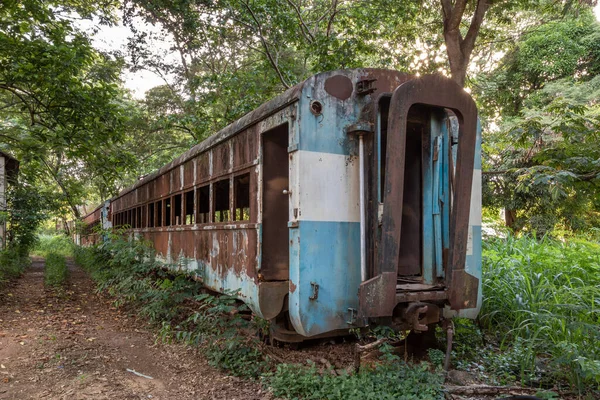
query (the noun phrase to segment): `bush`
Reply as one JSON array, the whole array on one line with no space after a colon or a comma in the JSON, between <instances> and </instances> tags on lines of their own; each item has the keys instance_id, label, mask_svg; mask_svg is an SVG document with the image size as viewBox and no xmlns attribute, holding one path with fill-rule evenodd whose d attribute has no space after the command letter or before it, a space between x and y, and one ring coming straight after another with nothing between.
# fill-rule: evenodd
<instances>
[{"instance_id":1,"label":"bush","mask_svg":"<svg viewBox=\"0 0 600 400\"><path fill-rule=\"evenodd\" d=\"M50 253L53 253L61 255L65 257L69 257L73 256L73 243L69 237L64 235L55 235L41 234L38 236L38 240L31 253L38 256L45 257Z\"/></svg>"},{"instance_id":2,"label":"bush","mask_svg":"<svg viewBox=\"0 0 600 400\"><path fill-rule=\"evenodd\" d=\"M481 319L488 331L497 334L501 344L501 349L509 352L500 364L512 365L513 373L523 379L565 379L572 385L580 389L600 386L600 283L600 246L596 243L573 239L565 243L547 238L542 239L509 237L505 239L491 239L484 244L483 283L483 304Z\"/></svg>"},{"instance_id":3,"label":"bush","mask_svg":"<svg viewBox=\"0 0 600 400\"><path fill-rule=\"evenodd\" d=\"M66 263L65 256L52 252L47 254L45 262L44 279L45 285L53 287L59 287L64 285L68 277L68 269Z\"/></svg>"},{"instance_id":4,"label":"bush","mask_svg":"<svg viewBox=\"0 0 600 400\"><path fill-rule=\"evenodd\" d=\"M28 266L30 262L29 257L23 255L22 252L13 248L0 251L0 285L11 279L19 277L22 273L25 267Z\"/></svg>"},{"instance_id":5,"label":"bush","mask_svg":"<svg viewBox=\"0 0 600 400\"><path fill-rule=\"evenodd\" d=\"M423 363L412 367L399 359L393 362L380 364L372 369L362 369L358 374L349 374L344 372L337 376L329 372L321 373L315 365L304 367L296 365L280 364L274 373L265 375L265 383L271 387L275 396L292 399L338 399L342 400L361 399L371 399L428 400L444 398L442 390L443 376L429 372L429 364Z\"/></svg>"}]
</instances>

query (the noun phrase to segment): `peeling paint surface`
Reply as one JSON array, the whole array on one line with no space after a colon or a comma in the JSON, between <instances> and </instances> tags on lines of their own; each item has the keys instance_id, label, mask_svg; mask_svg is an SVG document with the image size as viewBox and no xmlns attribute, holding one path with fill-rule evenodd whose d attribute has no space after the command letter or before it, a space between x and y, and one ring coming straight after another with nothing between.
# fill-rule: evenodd
<instances>
[{"instance_id":1,"label":"peeling paint surface","mask_svg":"<svg viewBox=\"0 0 600 400\"><path fill-rule=\"evenodd\" d=\"M423 144L422 195L422 262L416 269L421 291L404 296L396 293L397 266L386 265L387 271L380 270L378 255L383 243L378 235L380 208L389 213L397 204L382 204L379 138L368 127L376 125L380 116L376 112L380 95L388 95L415 77L400 72L371 69L358 69L323 73L312 77L236 121L152 174L147 176L83 219L90 226L101 222L103 226L131 226L134 233L152 242L158 258L172 269L190 271L209 288L218 292L232 294L246 303L259 316L274 318L283 308L287 296L290 321L297 333L307 337L363 325L364 320L356 320L361 282L360 247L360 165L357 132L364 134L367 213L367 265L371 280L380 277L370 293L386 294L385 304L393 307L396 299L432 298L442 305L448 298L425 291L434 287L441 289L448 282L447 259L451 237L449 188L450 164L457 166L456 153L449 155L450 144L445 111L433 118L427 128L431 134ZM465 272L468 279L481 280L481 134L478 126L469 215L461 210L461 218L468 221L468 234L460 245L466 248ZM477 307L450 312L446 309L445 314L475 318L481 304L481 285L477 285ZM271 151L284 171L265 170L265 148ZM281 258L264 242L282 236L286 252ZM386 172L398 175L396 154ZM284 212L275 219L276 230L272 230L274 207ZM247 191L239 190L236 182L249 182ZM454 254L454 262L459 264L462 256ZM463 167L461 182L468 175ZM270 134L271 147L264 146ZM455 197L462 205L469 201ZM91 236L81 241L97 240Z\"/></svg>"}]
</instances>

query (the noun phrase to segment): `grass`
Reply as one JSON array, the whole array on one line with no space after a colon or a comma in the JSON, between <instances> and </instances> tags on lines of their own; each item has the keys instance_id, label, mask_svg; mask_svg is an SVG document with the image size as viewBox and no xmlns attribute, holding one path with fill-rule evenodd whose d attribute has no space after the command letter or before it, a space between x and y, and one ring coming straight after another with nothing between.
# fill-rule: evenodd
<instances>
[{"instance_id":1,"label":"grass","mask_svg":"<svg viewBox=\"0 0 600 400\"><path fill-rule=\"evenodd\" d=\"M37 242L31 253L33 255L42 257L46 257L50 253L58 254L67 257L72 257L74 245L70 238L64 235L39 234Z\"/></svg>"},{"instance_id":2,"label":"grass","mask_svg":"<svg viewBox=\"0 0 600 400\"><path fill-rule=\"evenodd\" d=\"M66 264L66 260L64 256L60 254L51 252L47 253L45 261L44 278L44 282L46 286L55 287L61 287L65 284L68 277L68 269Z\"/></svg>"},{"instance_id":3,"label":"grass","mask_svg":"<svg viewBox=\"0 0 600 400\"><path fill-rule=\"evenodd\" d=\"M496 355L498 365L488 364L492 369L510 371L522 381L541 384L553 381L566 381L573 387L581 390L600 387L600 292L600 244L576 239L565 242L548 238L538 240L528 237L517 238L510 236L505 239L488 239L484 245L483 262L483 308L480 316L483 327L499 341L501 353Z\"/></svg>"},{"instance_id":4,"label":"grass","mask_svg":"<svg viewBox=\"0 0 600 400\"><path fill-rule=\"evenodd\" d=\"M508 236L504 239L487 239L484 244L483 275L484 300L479 324L464 320L456 320L454 359L459 368L475 367L493 383L520 383L532 386L576 389L581 393L593 393L600 385L600 272L600 247L597 243L575 239L564 242L547 238L541 240ZM275 367L264 355L256 338L257 323L245 305L227 295L217 297L204 293L202 285L185 275L166 272L154 261L152 249L142 242L125 240L117 231L109 242L94 248L76 248L75 255L78 263L91 273L101 291L106 291L113 296L117 305L133 308L157 327L160 340L182 342L199 347L211 364L232 374L251 379L261 379L277 397L310 399L331 398L372 398L435 399L441 396L442 378L435 367L427 363L410 366L389 355L374 367L355 373L333 374L313 366L280 364ZM441 364L443 353L430 351L430 359L435 366Z\"/></svg>"},{"instance_id":5,"label":"grass","mask_svg":"<svg viewBox=\"0 0 600 400\"><path fill-rule=\"evenodd\" d=\"M30 265L30 260L28 256L17 250L11 249L0 251L0 286L12 279L19 277L22 273L26 266Z\"/></svg>"},{"instance_id":6,"label":"grass","mask_svg":"<svg viewBox=\"0 0 600 400\"><path fill-rule=\"evenodd\" d=\"M259 379L279 397L315 399L328 398L436 399L441 397L441 374L429 372L430 365L409 366L390 354L381 364L371 369L365 369L357 374L332 375L312 367L296 365L280 365L276 368L264 354L257 336L258 327L266 322L252 317L248 308L229 294L213 296L204 292L201 284L185 275L166 272L153 259L153 250L138 240L127 241L118 233L111 235L111 241L94 248L75 248L75 256L77 263L90 273L97 282L99 291L105 291L114 297L116 306L130 307L156 326L158 339L166 342L175 341L198 347L212 366L219 368L230 374L254 380ZM372 394L365 394L365 389L370 390Z\"/></svg>"}]
</instances>

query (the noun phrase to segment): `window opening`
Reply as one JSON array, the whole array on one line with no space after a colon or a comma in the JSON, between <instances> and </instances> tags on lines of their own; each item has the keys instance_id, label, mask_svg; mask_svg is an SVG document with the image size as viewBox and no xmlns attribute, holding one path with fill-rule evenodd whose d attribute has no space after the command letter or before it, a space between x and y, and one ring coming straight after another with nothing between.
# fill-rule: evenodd
<instances>
[{"instance_id":1,"label":"window opening","mask_svg":"<svg viewBox=\"0 0 600 400\"><path fill-rule=\"evenodd\" d=\"M185 193L184 198L184 210L185 218L184 222L186 225L195 224L194 201L194 191L192 190Z\"/></svg>"},{"instance_id":2,"label":"window opening","mask_svg":"<svg viewBox=\"0 0 600 400\"><path fill-rule=\"evenodd\" d=\"M215 213L214 222L225 222L230 221L230 203L229 178L221 181L217 182L213 185L214 191L214 195Z\"/></svg>"},{"instance_id":3,"label":"window opening","mask_svg":"<svg viewBox=\"0 0 600 400\"><path fill-rule=\"evenodd\" d=\"M152 203L148 204L148 227L153 228L151 227L155 227L155 214L154 216L155 210L155 203Z\"/></svg>"},{"instance_id":4,"label":"window opening","mask_svg":"<svg viewBox=\"0 0 600 400\"><path fill-rule=\"evenodd\" d=\"M162 201L158 201L154 204L156 204L156 227L162 227L163 225L163 212Z\"/></svg>"},{"instance_id":5,"label":"window opening","mask_svg":"<svg viewBox=\"0 0 600 400\"><path fill-rule=\"evenodd\" d=\"M164 201L164 226L171 226L171 198L166 198Z\"/></svg>"},{"instance_id":6,"label":"window opening","mask_svg":"<svg viewBox=\"0 0 600 400\"><path fill-rule=\"evenodd\" d=\"M136 224L136 228L142 228L142 207L137 207L136 211L137 213Z\"/></svg>"},{"instance_id":7,"label":"window opening","mask_svg":"<svg viewBox=\"0 0 600 400\"><path fill-rule=\"evenodd\" d=\"M173 201L173 207L174 211L173 218L173 225L179 225L183 224L182 211L182 194L178 194L174 196Z\"/></svg>"},{"instance_id":8,"label":"window opening","mask_svg":"<svg viewBox=\"0 0 600 400\"><path fill-rule=\"evenodd\" d=\"M235 204L234 206L235 214L234 216L236 221L250 220L250 174L245 174L234 178L234 182Z\"/></svg>"},{"instance_id":9,"label":"window opening","mask_svg":"<svg viewBox=\"0 0 600 400\"><path fill-rule=\"evenodd\" d=\"M197 189L198 212L197 223L207 223L211 221L209 221L210 209L210 186L206 185Z\"/></svg>"}]
</instances>

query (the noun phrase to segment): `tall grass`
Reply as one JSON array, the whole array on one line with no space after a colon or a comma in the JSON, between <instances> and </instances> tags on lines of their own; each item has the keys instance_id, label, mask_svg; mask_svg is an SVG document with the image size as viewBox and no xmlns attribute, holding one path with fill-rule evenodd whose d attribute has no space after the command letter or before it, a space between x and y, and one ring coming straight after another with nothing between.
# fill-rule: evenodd
<instances>
[{"instance_id":1,"label":"tall grass","mask_svg":"<svg viewBox=\"0 0 600 400\"><path fill-rule=\"evenodd\" d=\"M30 259L20 251L11 248L0 251L0 286L2 286L5 282L18 277L22 274L24 268L30 264Z\"/></svg>"},{"instance_id":2,"label":"tall grass","mask_svg":"<svg viewBox=\"0 0 600 400\"><path fill-rule=\"evenodd\" d=\"M46 255L44 274L44 279L45 285L53 287L59 287L64 285L68 277L68 270L65 257L60 254L51 252Z\"/></svg>"},{"instance_id":3,"label":"tall grass","mask_svg":"<svg viewBox=\"0 0 600 400\"><path fill-rule=\"evenodd\" d=\"M484 298L481 319L485 327L499 336L502 348L506 349L518 344L521 363L521 373L539 374L541 364L545 375L566 380L578 388L600 386L600 244L574 239L564 242L547 238L540 240L527 237L517 238L510 236L505 239L489 239L484 243L483 264L483 284Z\"/></svg>"},{"instance_id":4,"label":"tall grass","mask_svg":"<svg viewBox=\"0 0 600 400\"><path fill-rule=\"evenodd\" d=\"M58 254L67 257L73 256L73 252L74 244L68 236L63 235L59 235L39 234L37 242L31 253L37 256L46 257L50 253Z\"/></svg>"}]
</instances>

